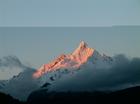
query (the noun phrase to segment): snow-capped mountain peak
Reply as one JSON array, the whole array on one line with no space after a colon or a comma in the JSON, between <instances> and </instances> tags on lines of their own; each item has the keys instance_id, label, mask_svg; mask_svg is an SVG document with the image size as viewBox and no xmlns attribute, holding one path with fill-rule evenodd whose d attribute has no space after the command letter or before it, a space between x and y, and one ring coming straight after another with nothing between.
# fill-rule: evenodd
<instances>
[{"instance_id":1,"label":"snow-capped mountain peak","mask_svg":"<svg viewBox=\"0 0 140 104\"><path fill-rule=\"evenodd\" d=\"M95 50L91 48L88 47L88 44L83 41L79 44L79 47L73 52L71 56L74 58L75 58L75 59L80 65L86 62L87 62L88 58L92 56Z\"/></svg>"},{"instance_id":2,"label":"snow-capped mountain peak","mask_svg":"<svg viewBox=\"0 0 140 104\"><path fill-rule=\"evenodd\" d=\"M61 69L68 68L66 69L76 68L80 67L82 64L86 63L89 58L93 55L94 51L94 49L88 47L87 42L86 44L83 40L82 43L81 41L77 49L72 53L67 55L63 54L61 55L53 61L47 64L42 65L33 75L33 77L38 78L42 76L44 74L48 72L51 72L61 68Z\"/></svg>"},{"instance_id":3,"label":"snow-capped mountain peak","mask_svg":"<svg viewBox=\"0 0 140 104\"><path fill-rule=\"evenodd\" d=\"M81 41L78 48L71 54L75 55L84 50L87 48L88 48L87 42L86 44L84 41Z\"/></svg>"}]
</instances>

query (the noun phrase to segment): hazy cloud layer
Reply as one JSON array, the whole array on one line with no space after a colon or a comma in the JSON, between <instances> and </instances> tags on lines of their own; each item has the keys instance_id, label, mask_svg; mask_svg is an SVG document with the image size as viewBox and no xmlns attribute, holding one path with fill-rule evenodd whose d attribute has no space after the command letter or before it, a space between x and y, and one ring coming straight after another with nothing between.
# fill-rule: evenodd
<instances>
[{"instance_id":1,"label":"hazy cloud layer","mask_svg":"<svg viewBox=\"0 0 140 104\"><path fill-rule=\"evenodd\" d=\"M8 79L14 77L12 76L17 75L24 70L24 66L25 67L21 62L16 56L4 56L6 57L2 57L0 60L0 80Z\"/></svg>"},{"instance_id":2,"label":"hazy cloud layer","mask_svg":"<svg viewBox=\"0 0 140 104\"><path fill-rule=\"evenodd\" d=\"M21 66L22 65L19 59L15 56L6 56L0 59L0 66L6 66L4 67L9 66Z\"/></svg>"},{"instance_id":3,"label":"hazy cloud layer","mask_svg":"<svg viewBox=\"0 0 140 104\"><path fill-rule=\"evenodd\" d=\"M107 69L100 69L88 68L81 70L77 73L76 74L72 74L68 76L67 75L61 79L57 81L51 86L50 87L50 91L54 90L57 91L84 91L103 90L118 89L132 86L140 84L140 58L137 58L129 59L124 55L116 55L115 57L114 55L114 60L115 60L111 68Z\"/></svg>"}]
</instances>

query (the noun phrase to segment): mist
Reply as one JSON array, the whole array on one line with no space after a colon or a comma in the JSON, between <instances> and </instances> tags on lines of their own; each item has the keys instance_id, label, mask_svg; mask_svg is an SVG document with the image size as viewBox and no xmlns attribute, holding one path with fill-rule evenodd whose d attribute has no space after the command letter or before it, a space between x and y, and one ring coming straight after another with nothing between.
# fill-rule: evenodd
<instances>
[{"instance_id":1,"label":"mist","mask_svg":"<svg viewBox=\"0 0 140 104\"><path fill-rule=\"evenodd\" d=\"M108 68L103 68L101 69L93 67L95 66L90 65L90 67L82 68L82 70L79 70L78 73L67 75L57 81L52 84L49 88L50 91L92 91L101 90L99 91L106 90L116 90L125 88L138 85L140 84L140 58L134 58L130 59L125 56L126 55L120 54L120 55L113 56L114 60L112 67Z\"/></svg>"},{"instance_id":2,"label":"mist","mask_svg":"<svg viewBox=\"0 0 140 104\"><path fill-rule=\"evenodd\" d=\"M17 75L21 72L24 71L25 67L17 57L12 55L8 55L10 56L5 56L1 58L0 59L0 80L6 80L12 78L12 77Z\"/></svg>"}]
</instances>

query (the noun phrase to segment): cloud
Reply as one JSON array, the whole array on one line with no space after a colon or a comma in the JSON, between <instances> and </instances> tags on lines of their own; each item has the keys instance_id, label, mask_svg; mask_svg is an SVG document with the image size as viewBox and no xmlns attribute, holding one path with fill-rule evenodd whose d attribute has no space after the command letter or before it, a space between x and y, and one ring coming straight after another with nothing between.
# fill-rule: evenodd
<instances>
[{"instance_id":1,"label":"cloud","mask_svg":"<svg viewBox=\"0 0 140 104\"><path fill-rule=\"evenodd\" d=\"M24 70L25 67L21 62L16 56L6 56L0 59L0 80L2 80L9 79L15 75L17 75Z\"/></svg>"},{"instance_id":2,"label":"cloud","mask_svg":"<svg viewBox=\"0 0 140 104\"><path fill-rule=\"evenodd\" d=\"M19 59L15 56L6 56L0 59L0 67L3 66L5 67L10 66L22 66L22 64Z\"/></svg>"},{"instance_id":3,"label":"cloud","mask_svg":"<svg viewBox=\"0 0 140 104\"><path fill-rule=\"evenodd\" d=\"M84 68L78 72L79 73L67 75L62 78L51 85L49 89L51 91L86 91L103 90L115 90L132 86L139 85L140 83L140 58L135 58L129 59L124 55L117 55L112 58L114 58L114 62L111 68L102 68L102 69L91 67L86 67L86 69Z\"/></svg>"}]
</instances>

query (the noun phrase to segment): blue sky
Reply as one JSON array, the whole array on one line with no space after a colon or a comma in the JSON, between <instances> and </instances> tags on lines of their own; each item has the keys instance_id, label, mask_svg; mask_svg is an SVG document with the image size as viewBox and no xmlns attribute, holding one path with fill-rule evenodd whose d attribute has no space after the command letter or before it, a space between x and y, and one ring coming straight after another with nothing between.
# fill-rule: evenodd
<instances>
[{"instance_id":1,"label":"blue sky","mask_svg":"<svg viewBox=\"0 0 140 104\"><path fill-rule=\"evenodd\" d=\"M0 0L0 26L102 26L121 25L140 25L140 1L138 0Z\"/></svg>"}]
</instances>

